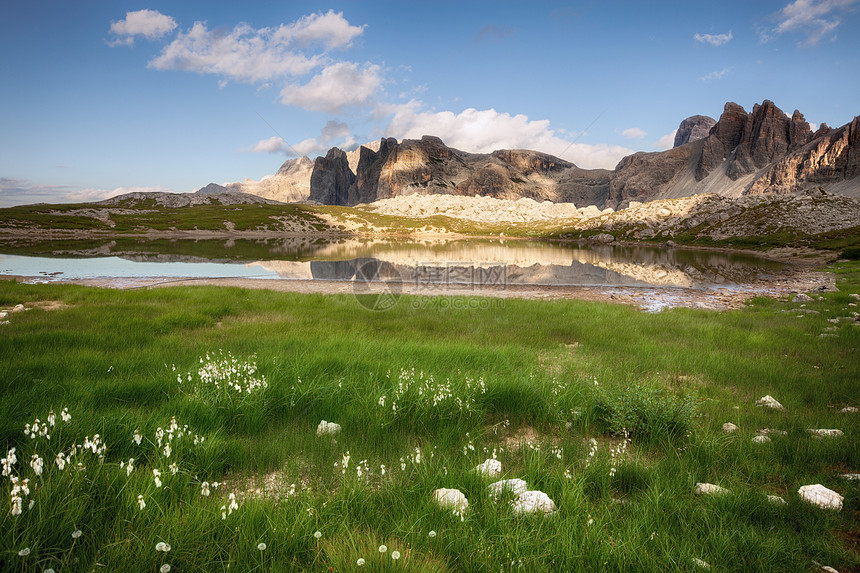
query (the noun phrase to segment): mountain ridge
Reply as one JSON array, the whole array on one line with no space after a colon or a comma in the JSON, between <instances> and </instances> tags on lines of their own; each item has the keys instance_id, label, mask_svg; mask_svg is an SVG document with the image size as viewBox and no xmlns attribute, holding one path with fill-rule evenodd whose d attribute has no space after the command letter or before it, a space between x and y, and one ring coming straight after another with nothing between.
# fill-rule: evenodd
<instances>
[{"instance_id":1,"label":"mountain ridge","mask_svg":"<svg viewBox=\"0 0 860 573\"><path fill-rule=\"evenodd\" d=\"M764 100L749 112L734 102L726 103L719 120L699 115L684 119L679 126L672 149L655 152L637 152L621 159L614 170L582 169L568 161L535 150L505 149L487 153L471 153L449 147L438 137L426 135L419 139L384 138L349 152L334 147L312 162L308 157L286 160L276 174L259 182L227 183L225 188L284 202L314 201L325 204L351 206L404 195L421 194L445 194L574 203L579 206L623 208L633 201L640 202L710 193L731 197L771 193L796 193L820 187L847 196L860 197L860 116L835 130L822 123L814 133L798 109L789 117L770 100Z\"/></svg>"}]
</instances>

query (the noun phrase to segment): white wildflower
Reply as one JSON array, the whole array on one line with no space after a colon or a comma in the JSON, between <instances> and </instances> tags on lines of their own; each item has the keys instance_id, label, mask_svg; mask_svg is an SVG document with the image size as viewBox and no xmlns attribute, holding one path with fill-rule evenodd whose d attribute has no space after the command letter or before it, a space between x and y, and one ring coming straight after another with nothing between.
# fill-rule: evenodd
<instances>
[{"instance_id":1,"label":"white wildflower","mask_svg":"<svg viewBox=\"0 0 860 573\"><path fill-rule=\"evenodd\" d=\"M35 500L31 499L28 505L28 510L32 510L35 504Z\"/></svg>"},{"instance_id":2,"label":"white wildflower","mask_svg":"<svg viewBox=\"0 0 860 573\"><path fill-rule=\"evenodd\" d=\"M162 573L169 573L171 569L171 568L170 564L165 564L164 564L160 567L159 572Z\"/></svg>"},{"instance_id":3,"label":"white wildflower","mask_svg":"<svg viewBox=\"0 0 860 573\"><path fill-rule=\"evenodd\" d=\"M33 454L30 464L34 472L37 476L41 476L43 469L44 464L43 459L36 454Z\"/></svg>"},{"instance_id":4,"label":"white wildflower","mask_svg":"<svg viewBox=\"0 0 860 573\"><path fill-rule=\"evenodd\" d=\"M134 469L134 458L129 458L128 463L126 467L127 476L130 476Z\"/></svg>"},{"instance_id":5,"label":"white wildflower","mask_svg":"<svg viewBox=\"0 0 860 573\"><path fill-rule=\"evenodd\" d=\"M265 551L267 547L266 543L265 543L262 542L257 545L258 550L263 551Z\"/></svg>"},{"instance_id":6,"label":"white wildflower","mask_svg":"<svg viewBox=\"0 0 860 573\"><path fill-rule=\"evenodd\" d=\"M11 501L12 507L10 512L12 516L16 516L21 515L22 511L22 497L15 495L11 496Z\"/></svg>"},{"instance_id":7,"label":"white wildflower","mask_svg":"<svg viewBox=\"0 0 860 573\"><path fill-rule=\"evenodd\" d=\"M361 567L365 565L365 559L363 558L359 558L356 563L357 567Z\"/></svg>"},{"instance_id":8,"label":"white wildflower","mask_svg":"<svg viewBox=\"0 0 860 573\"><path fill-rule=\"evenodd\" d=\"M77 539L81 537L82 536L82 532L81 530L77 530L71 534L71 536L73 539Z\"/></svg>"},{"instance_id":9,"label":"white wildflower","mask_svg":"<svg viewBox=\"0 0 860 573\"><path fill-rule=\"evenodd\" d=\"M142 438L141 434L140 434L138 429L137 428L134 432L133 437L133 441L134 441L136 445L140 445Z\"/></svg>"},{"instance_id":10,"label":"white wildflower","mask_svg":"<svg viewBox=\"0 0 860 573\"><path fill-rule=\"evenodd\" d=\"M164 457L169 458L172 452L172 450L170 445L169 443L164 446L163 453Z\"/></svg>"},{"instance_id":11,"label":"white wildflower","mask_svg":"<svg viewBox=\"0 0 860 573\"><path fill-rule=\"evenodd\" d=\"M68 408L64 408L62 412L61 413L61 419L62 419L64 423L69 423L71 420L71 416L68 411Z\"/></svg>"},{"instance_id":12,"label":"white wildflower","mask_svg":"<svg viewBox=\"0 0 860 573\"><path fill-rule=\"evenodd\" d=\"M56 457L55 462L57 466L60 471L63 471L67 462L65 455L63 452L59 452Z\"/></svg>"},{"instance_id":13,"label":"white wildflower","mask_svg":"<svg viewBox=\"0 0 860 573\"><path fill-rule=\"evenodd\" d=\"M433 538L435 538L437 534L435 530L431 530L428 534L428 537Z\"/></svg>"},{"instance_id":14,"label":"white wildflower","mask_svg":"<svg viewBox=\"0 0 860 573\"><path fill-rule=\"evenodd\" d=\"M313 535L315 539L319 539L323 536L322 535L321 531L317 530L319 531L315 531Z\"/></svg>"},{"instance_id":15,"label":"white wildflower","mask_svg":"<svg viewBox=\"0 0 860 573\"><path fill-rule=\"evenodd\" d=\"M30 553L30 547L26 547L18 551L18 555L22 557L27 557Z\"/></svg>"},{"instance_id":16,"label":"white wildflower","mask_svg":"<svg viewBox=\"0 0 860 573\"><path fill-rule=\"evenodd\" d=\"M2 464L2 477L11 476L12 466L17 462L17 458L15 454L16 448L12 448L7 451L6 457L5 457L0 460L0 464Z\"/></svg>"},{"instance_id":17,"label":"white wildflower","mask_svg":"<svg viewBox=\"0 0 860 573\"><path fill-rule=\"evenodd\" d=\"M380 545L378 550L380 553L384 553L387 552L387 546L383 544L384 545Z\"/></svg>"},{"instance_id":18,"label":"white wildflower","mask_svg":"<svg viewBox=\"0 0 860 573\"><path fill-rule=\"evenodd\" d=\"M221 516L222 520L225 520L227 515L226 506L222 505L220 509L221 513Z\"/></svg>"},{"instance_id":19,"label":"white wildflower","mask_svg":"<svg viewBox=\"0 0 860 573\"><path fill-rule=\"evenodd\" d=\"M235 493L230 493L228 497L229 501L228 510L228 514L230 514L234 511L238 510L239 507L235 497Z\"/></svg>"},{"instance_id":20,"label":"white wildflower","mask_svg":"<svg viewBox=\"0 0 860 573\"><path fill-rule=\"evenodd\" d=\"M56 422L56 416L53 410L51 410L48 415L47 422L51 427L54 427Z\"/></svg>"},{"instance_id":21,"label":"white wildflower","mask_svg":"<svg viewBox=\"0 0 860 573\"><path fill-rule=\"evenodd\" d=\"M145 503L143 495L138 495L137 501L139 506L139 509L142 510L146 507L146 503Z\"/></svg>"},{"instance_id":22,"label":"white wildflower","mask_svg":"<svg viewBox=\"0 0 860 573\"><path fill-rule=\"evenodd\" d=\"M210 487L208 482L204 481L201 485L201 495L205 497L209 497L210 495Z\"/></svg>"},{"instance_id":23,"label":"white wildflower","mask_svg":"<svg viewBox=\"0 0 860 573\"><path fill-rule=\"evenodd\" d=\"M391 553L391 558L394 560L398 560L400 557L401 556L399 551L396 550Z\"/></svg>"},{"instance_id":24,"label":"white wildflower","mask_svg":"<svg viewBox=\"0 0 860 573\"><path fill-rule=\"evenodd\" d=\"M154 481L156 488L160 488L162 487L162 483L160 478L161 474L161 472L157 469L153 468L152 472L154 477Z\"/></svg>"},{"instance_id":25,"label":"white wildflower","mask_svg":"<svg viewBox=\"0 0 860 573\"><path fill-rule=\"evenodd\" d=\"M170 464L169 468L172 475L176 475L178 473L179 469L178 465L175 462Z\"/></svg>"}]
</instances>

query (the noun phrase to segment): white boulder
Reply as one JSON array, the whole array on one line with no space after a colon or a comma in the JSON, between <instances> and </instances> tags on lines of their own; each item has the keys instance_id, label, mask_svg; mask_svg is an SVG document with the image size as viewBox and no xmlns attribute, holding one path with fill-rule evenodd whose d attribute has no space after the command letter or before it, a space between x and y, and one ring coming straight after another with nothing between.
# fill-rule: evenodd
<instances>
[{"instance_id":1,"label":"white boulder","mask_svg":"<svg viewBox=\"0 0 860 573\"><path fill-rule=\"evenodd\" d=\"M488 486L491 497L497 498L503 495L507 491L511 492L514 496L518 496L526 492L528 489L527 483L521 479L515 478L513 479L501 480L493 483Z\"/></svg>"},{"instance_id":2,"label":"white boulder","mask_svg":"<svg viewBox=\"0 0 860 573\"><path fill-rule=\"evenodd\" d=\"M467 510L469 504L467 499L463 493L457 489L441 488L434 491L432 497L437 504L444 509L449 509L461 514Z\"/></svg>"},{"instance_id":3,"label":"white boulder","mask_svg":"<svg viewBox=\"0 0 860 573\"><path fill-rule=\"evenodd\" d=\"M857 407L848 406L840 410L840 413L845 414L854 413L858 413L858 411L860 411Z\"/></svg>"},{"instance_id":4,"label":"white boulder","mask_svg":"<svg viewBox=\"0 0 860 573\"><path fill-rule=\"evenodd\" d=\"M840 437L844 435L842 431L838 429L810 429L812 428L806 430L815 437L822 438L829 438Z\"/></svg>"},{"instance_id":5,"label":"white boulder","mask_svg":"<svg viewBox=\"0 0 860 573\"><path fill-rule=\"evenodd\" d=\"M16 306L12 308L11 312L21 312L26 310L26 309L23 304L17 304Z\"/></svg>"},{"instance_id":6,"label":"white boulder","mask_svg":"<svg viewBox=\"0 0 860 573\"><path fill-rule=\"evenodd\" d=\"M784 407L776 400L770 395L766 395L758 400L756 403L756 406L769 408L779 410L784 410Z\"/></svg>"},{"instance_id":7,"label":"white boulder","mask_svg":"<svg viewBox=\"0 0 860 573\"><path fill-rule=\"evenodd\" d=\"M693 492L697 495L725 495L730 493L730 490L714 484L706 483L697 483Z\"/></svg>"},{"instance_id":8,"label":"white boulder","mask_svg":"<svg viewBox=\"0 0 860 573\"><path fill-rule=\"evenodd\" d=\"M522 492L512 503L513 511L518 514L527 513L544 513L548 514L554 512L556 507L553 501L543 492L536 490Z\"/></svg>"},{"instance_id":9,"label":"white boulder","mask_svg":"<svg viewBox=\"0 0 860 573\"><path fill-rule=\"evenodd\" d=\"M752 443L758 444L769 443L772 441L771 438L766 435L757 435L752 438Z\"/></svg>"},{"instance_id":10,"label":"white boulder","mask_svg":"<svg viewBox=\"0 0 860 573\"><path fill-rule=\"evenodd\" d=\"M475 471L486 477L495 478L502 474L502 465L500 461L496 459L486 459L483 463L476 466Z\"/></svg>"},{"instance_id":11,"label":"white boulder","mask_svg":"<svg viewBox=\"0 0 860 573\"><path fill-rule=\"evenodd\" d=\"M844 498L836 492L827 488L820 484L802 486L798 491L801 499L811 504L824 509L831 509L837 511L841 511Z\"/></svg>"},{"instance_id":12,"label":"white boulder","mask_svg":"<svg viewBox=\"0 0 860 573\"><path fill-rule=\"evenodd\" d=\"M340 425L333 422L329 422L322 420L319 424L316 431L317 436L331 435L335 435L339 433L342 429Z\"/></svg>"},{"instance_id":13,"label":"white boulder","mask_svg":"<svg viewBox=\"0 0 860 573\"><path fill-rule=\"evenodd\" d=\"M722 428L723 432L728 433L733 433L738 431L740 427L730 422L728 422L724 424L723 423Z\"/></svg>"}]
</instances>

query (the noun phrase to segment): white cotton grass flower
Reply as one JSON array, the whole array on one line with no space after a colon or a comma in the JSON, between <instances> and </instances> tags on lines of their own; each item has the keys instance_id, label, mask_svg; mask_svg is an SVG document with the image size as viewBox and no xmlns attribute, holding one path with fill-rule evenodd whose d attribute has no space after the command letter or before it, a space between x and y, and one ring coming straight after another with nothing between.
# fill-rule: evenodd
<instances>
[{"instance_id":1,"label":"white cotton grass flower","mask_svg":"<svg viewBox=\"0 0 860 573\"><path fill-rule=\"evenodd\" d=\"M126 468L127 476L130 476L131 474L134 470L134 458L129 458Z\"/></svg>"},{"instance_id":2,"label":"white cotton grass flower","mask_svg":"<svg viewBox=\"0 0 860 573\"><path fill-rule=\"evenodd\" d=\"M53 410L51 410L48 415L47 419L47 423L52 427L54 427L56 422L56 416Z\"/></svg>"},{"instance_id":3,"label":"white cotton grass flower","mask_svg":"<svg viewBox=\"0 0 860 573\"><path fill-rule=\"evenodd\" d=\"M323 536L322 535L321 531L317 530L319 531L315 531L313 535L315 539L319 539Z\"/></svg>"},{"instance_id":4,"label":"white cotton grass flower","mask_svg":"<svg viewBox=\"0 0 860 573\"><path fill-rule=\"evenodd\" d=\"M399 551L395 550L391 553L391 557L393 560L397 560L399 559L401 555Z\"/></svg>"},{"instance_id":5,"label":"white cotton grass flower","mask_svg":"<svg viewBox=\"0 0 860 573\"><path fill-rule=\"evenodd\" d=\"M146 504L143 495L138 495L137 501L139 506L139 509L142 510L146 507Z\"/></svg>"},{"instance_id":6,"label":"white cotton grass flower","mask_svg":"<svg viewBox=\"0 0 860 573\"><path fill-rule=\"evenodd\" d=\"M176 475L178 473L179 469L178 465L175 462L170 464L169 468L172 475Z\"/></svg>"},{"instance_id":7,"label":"white cotton grass flower","mask_svg":"<svg viewBox=\"0 0 860 573\"><path fill-rule=\"evenodd\" d=\"M262 542L261 542L257 545L257 549L260 551L264 551L268 548L267 547L266 543Z\"/></svg>"},{"instance_id":8,"label":"white cotton grass flower","mask_svg":"<svg viewBox=\"0 0 860 573\"><path fill-rule=\"evenodd\" d=\"M168 553L171 549L171 546L167 543L163 542L159 542L155 547L156 551Z\"/></svg>"},{"instance_id":9,"label":"white cotton grass flower","mask_svg":"<svg viewBox=\"0 0 860 573\"><path fill-rule=\"evenodd\" d=\"M228 515L230 514L234 511L238 510L239 507L235 497L235 494L231 492L228 497L229 499L228 511Z\"/></svg>"},{"instance_id":10,"label":"white cotton grass flower","mask_svg":"<svg viewBox=\"0 0 860 573\"><path fill-rule=\"evenodd\" d=\"M42 458L37 455L39 454L33 454L31 459L30 464L34 472L37 476L41 476L42 472L43 472L44 462Z\"/></svg>"},{"instance_id":11,"label":"white cotton grass flower","mask_svg":"<svg viewBox=\"0 0 860 573\"><path fill-rule=\"evenodd\" d=\"M64 408L61 413L61 419L62 419L64 423L69 423L71 420L71 416L68 411L68 408Z\"/></svg>"},{"instance_id":12,"label":"white cotton grass flower","mask_svg":"<svg viewBox=\"0 0 860 573\"><path fill-rule=\"evenodd\" d=\"M160 567L159 572L162 573L169 573L170 569L171 571L171 566L168 564L164 564Z\"/></svg>"},{"instance_id":13,"label":"white cotton grass flower","mask_svg":"<svg viewBox=\"0 0 860 573\"><path fill-rule=\"evenodd\" d=\"M366 563L364 558L359 558L356 563L357 566L359 567L363 567L365 564Z\"/></svg>"},{"instance_id":14,"label":"white cotton grass flower","mask_svg":"<svg viewBox=\"0 0 860 573\"><path fill-rule=\"evenodd\" d=\"M221 513L221 518L222 520L226 520L227 514L227 509L225 505L222 505L220 509Z\"/></svg>"},{"instance_id":15,"label":"white cotton grass flower","mask_svg":"<svg viewBox=\"0 0 860 573\"><path fill-rule=\"evenodd\" d=\"M22 498L19 496L12 496L11 501L12 507L10 512L12 516L16 516L21 515L22 511Z\"/></svg>"},{"instance_id":16,"label":"white cotton grass flower","mask_svg":"<svg viewBox=\"0 0 860 573\"><path fill-rule=\"evenodd\" d=\"M25 557L29 555L31 551L29 547L26 547L18 551L18 555L21 557Z\"/></svg>"},{"instance_id":17,"label":"white cotton grass flower","mask_svg":"<svg viewBox=\"0 0 860 573\"><path fill-rule=\"evenodd\" d=\"M2 465L2 476L6 477L11 475L12 467L17 462L17 458L15 454L16 448L12 448L7 451L6 457L2 458L0 461L0 465Z\"/></svg>"},{"instance_id":18,"label":"white cotton grass flower","mask_svg":"<svg viewBox=\"0 0 860 573\"><path fill-rule=\"evenodd\" d=\"M153 468L152 472L154 477L154 483L157 489L162 487L162 483L160 478L161 474L161 472L157 469Z\"/></svg>"},{"instance_id":19,"label":"white cotton grass flower","mask_svg":"<svg viewBox=\"0 0 860 573\"><path fill-rule=\"evenodd\" d=\"M73 539L77 539L81 537L82 535L82 530L77 530L71 534L71 536Z\"/></svg>"},{"instance_id":20,"label":"white cotton grass flower","mask_svg":"<svg viewBox=\"0 0 860 573\"><path fill-rule=\"evenodd\" d=\"M135 429L133 436L133 441L134 441L136 445L140 445L142 438L141 434L140 434L138 429Z\"/></svg>"},{"instance_id":21,"label":"white cotton grass flower","mask_svg":"<svg viewBox=\"0 0 860 573\"><path fill-rule=\"evenodd\" d=\"M63 471L67 462L67 458L66 460L65 455L63 452L59 452L56 457L55 462L57 466L60 471Z\"/></svg>"},{"instance_id":22,"label":"white cotton grass flower","mask_svg":"<svg viewBox=\"0 0 860 573\"><path fill-rule=\"evenodd\" d=\"M380 545L378 550L380 553L384 553L387 552L387 546L383 544L384 545Z\"/></svg>"},{"instance_id":23,"label":"white cotton grass flower","mask_svg":"<svg viewBox=\"0 0 860 573\"><path fill-rule=\"evenodd\" d=\"M168 458L171 456L172 450L170 445L169 443L164 446L163 453L164 457Z\"/></svg>"},{"instance_id":24,"label":"white cotton grass flower","mask_svg":"<svg viewBox=\"0 0 860 573\"><path fill-rule=\"evenodd\" d=\"M201 495L205 497L209 497L210 495L210 486L208 482L204 481L201 485Z\"/></svg>"},{"instance_id":25,"label":"white cotton grass flower","mask_svg":"<svg viewBox=\"0 0 860 573\"><path fill-rule=\"evenodd\" d=\"M31 499L28 505L28 510L32 510L35 505L35 500L33 500Z\"/></svg>"}]
</instances>

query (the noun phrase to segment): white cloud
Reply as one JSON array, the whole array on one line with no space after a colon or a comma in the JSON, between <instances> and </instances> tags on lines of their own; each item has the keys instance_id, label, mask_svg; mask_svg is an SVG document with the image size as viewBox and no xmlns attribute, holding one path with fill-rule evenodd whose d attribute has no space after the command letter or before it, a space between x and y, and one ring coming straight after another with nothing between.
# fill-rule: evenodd
<instances>
[{"instance_id":1,"label":"white cloud","mask_svg":"<svg viewBox=\"0 0 860 573\"><path fill-rule=\"evenodd\" d=\"M673 131L663 136L658 140L657 145L658 149L664 150L673 149L675 137L678 130L673 130Z\"/></svg>"},{"instance_id":2,"label":"white cloud","mask_svg":"<svg viewBox=\"0 0 860 573\"><path fill-rule=\"evenodd\" d=\"M487 153L499 149L532 149L555 155L570 161L583 168L614 168L620 159L634 151L617 145L573 143L557 136L547 120L531 120L525 115L512 115L491 109L485 110L467 109L457 114L450 111L435 112L424 110L421 102L413 100L407 104L392 106L381 106L377 112L391 116L391 120L384 131L385 135L398 138L419 138L423 135L434 135L440 137L447 145L469 152Z\"/></svg>"},{"instance_id":3,"label":"white cloud","mask_svg":"<svg viewBox=\"0 0 860 573\"><path fill-rule=\"evenodd\" d=\"M330 148L335 145L343 149L348 149L354 146L357 140L351 133L350 126L330 119L321 130L319 138L308 138L295 145L290 145L280 137L272 137L258 142L250 151L258 153L269 153L273 154L282 153L289 157L294 157L307 155L311 157L324 153Z\"/></svg>"},{"instance_id":4,"label":"white cloud","mask_svg":"<svg viewBox=\"0 0 860 573\"><path fill-rule=\"evenodd\" d=\"M708 81L721 80L724 76L730 72L732 68L726 67L721 70L712 72L700 78L701 81Z\"/></svg>"},{"instance_id":5,"label":"white cloud","mask_svg":"<svg viewBox=\"0 0 860 573\"><path fill-rule=\"evenodd\" d=\"M133 45L134 36L143 36L151 41L160 38L174 30L177 24L173 18L153 10L146 9L127 13L125 19L111 22L110 32L118 37L114 40L107 43L111 46L124 45Z\"/></svg>"},{"instance_id":6,"label":"white cloud","mask_svg":"<svg viewBox=\"0 0 860 573\"><path fill-rule=\"evenodd\" d=\"M204 22L195 22L190 31L180 32L158 57L149 62L148 67L160 70L179 70L197 73L218 75L230 80L252 83L280 77L307 74L324 61L319 54L308 56L290 49L290 45L274 40L271 28L255 29L245 24L238 25L230 33L209 30Z\"/></svg>"},{"instance_id":7,"label":"white cloud","mask_svg":"<svg viewBox=\"0 0 860 573\"><path fill-rule=\"evenodd\" d=\"M699 42L709 44L715 47L718 47L727 43L734 38L731 30L726 34L720 34L716 35L706 34L695 34L694 39Z\"/></svg>"},{"instance_id":8,"label":"white cloud","mask_svg":"<svg viewBox=\"0 0 860 573\"><path fill-rule=\"evenodd\" d=\"M841 12L859 2L860 0L797 0L783 7L777 17L778 23L774 28L761 32L762 42L767 42L785 33L794 32L804 35L806 39L798 44L802 46L814 46L821 40L828 37L835 37L835 31L841 23Z\"/></svg>"},{"instance_id":9,"label":"white cloud","mask_svg":"<svg viewBox=\"0 0 860 573\"><path fill-rule=\"evenodd\" d=\"M281 92L281 99L283 103L311 110L334 114L342 113L346 107L368 104L377 95L382 84L381 71L380 66L367 63L362 66L349 62L339 62L326 67L317 75L304 85L287 84Z\"/></svg>"},{"instance_id":10,"label":"white cloud","mask_svg":"<svg viewBox=\"0 0 860 573\"><path fill-rule=\"evenodd\" d=\"M640 139L644 138L647 134L644 130L635 127L633 128L628 128L621 132L623 136L629 139Z\"/></svg>"},{"instance_id":11,"label":"white cloud","mask_svg":"<svg viewBox=\"0 0 860 573\"><path fill-rule=\"evenodd\" d=\"M292 44L298 47L304 47L318 42L323 44L329 49L348 46L354 38L363 33L365 26L353 26L339 13L329 10L326 14L318 13L302 17L293 24L280 26L273 36L275 41Z\"/></svg>"},{"instance_id":12,"label":"white cloud","mask_svg":"<svg viewBox=\"0 0 860 573\"><path fill-rule=\"evenodd\" d=\"M83 189L65 185L47 185L35 183L25 180L0 177L0 207L38 203L60 203L97 201L130 192L173 192L168 188L159 186L149 187L119 187L111 190L90 188Z\"/></svg>"},{"instance_id":13,"label":"white cloud","mask_svg":"<svg viewBox=\"0 0 860 573\"><path fill-rule=\"evenodd\" d=\"M353 39L363 33L364 26L353 26L339 13L330 11L325 14L313 14L302 18L291 24L282 24L276 28L254 28L246 24L239 24L229 32L210 30L205 22L195 22L190 30L181 33L147 66L160 70L179 70L220 76L226 80L254 83L277 78L302 76L329 62L324 50L348 46Z\"/></svg>"}]
</instances>

